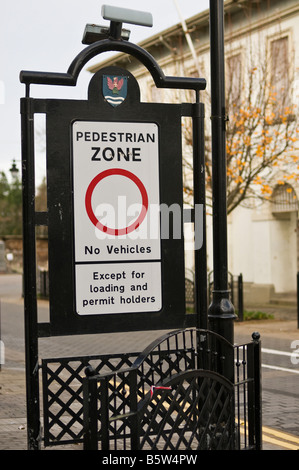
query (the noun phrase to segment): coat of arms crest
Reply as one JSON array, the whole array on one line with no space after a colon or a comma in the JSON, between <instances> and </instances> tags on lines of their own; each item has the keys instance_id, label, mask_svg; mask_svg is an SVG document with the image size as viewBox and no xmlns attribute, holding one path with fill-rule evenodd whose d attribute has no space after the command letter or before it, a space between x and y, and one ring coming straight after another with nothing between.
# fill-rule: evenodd
<instances>
[{"instance_id":1,"label":"coat of arms crest","mask_svg":"<svg viewBox=\"0 0 299 470\"><path fill-rule=\"evenodd\" d=\"M103 75L103 95L107 102L114 107L118 106L122 104L126 98L127 94L127 77L121 76L113 76Z\"/></svg>"}]
</instances>

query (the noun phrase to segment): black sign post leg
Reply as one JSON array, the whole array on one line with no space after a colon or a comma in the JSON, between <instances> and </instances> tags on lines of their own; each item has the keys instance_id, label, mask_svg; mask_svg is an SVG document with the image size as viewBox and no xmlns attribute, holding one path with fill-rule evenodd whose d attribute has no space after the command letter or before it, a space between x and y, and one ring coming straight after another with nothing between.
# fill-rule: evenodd
<instances>
[{"instance_id":1,"label":"black sign post leg","mask_svg":"<svg viewBox=\"0 0 299 470\"><path fill-rule=\"evenodd\" d=\"M227 202L226 182L227 178L226 161L226 123L225 98L224 59L224 15L223 0L210 0L210 37L211 77L211 109L212 131L212 177L213 199L213 243L214 285L213 298L208 313L210 328L232 343L234 342L234 328L233 324L235 317L234 308L229 298L228 281L227 242Z\"/></svg>"},{"instance_id":2,"label":"black sign post leg","mask_svg":"<svg viewBox=\"0 0 299 470\"><path fill-rule=\"evenodd\" d=\"M38 354L37 310L36 291L36 273L35 268L36 264L35 229L35 204L34 151L34 133L33 114L31 111L31 98L23 98L21 102L22 149L22 174L23 196L23 237L24 281L25 344L26 366L27 421L28 450L39 450L40 419L39 398L39 377Z\"/></svg>"},{"instance_id":3,"label":"black sign post leg","mask_svg":"<svg viewBox=\"0 0 299 470\"><path fill-rule=\"evenodd\" d=\"M195 250L194 254L195 260L195 299L197 319L196 324L197 328L207 329L207 277L206 254L206 214L205 191L205 166L204 143L204 104L199 102L199 92L196 92L196 102L193 106L194 110L193 115L193 155L194 160L193 165L194 206ZM202 211L202 219L197 221L198 208Z\"/></svg>"}]
</instances>

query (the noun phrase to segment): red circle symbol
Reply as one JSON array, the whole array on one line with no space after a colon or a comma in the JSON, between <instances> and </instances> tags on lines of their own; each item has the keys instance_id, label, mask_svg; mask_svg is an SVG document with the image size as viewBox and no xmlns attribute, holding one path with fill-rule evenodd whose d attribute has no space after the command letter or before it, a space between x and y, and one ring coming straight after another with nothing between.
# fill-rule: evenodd
<instances>
[{"instance_id":1,"label":"red circle symbol","mask_svg":"<svg viewBox=\"0 0 299 470\"><path fill-rule=\"evenodd\" d=\"M110 235L119 236L128 234L132 232L138 228L143 221L147 213L148 209L148 197L147 192L143 184L139 178L135 175L127 170L119 169L110 169L100 173L92 180L87 189L85 199L85 205L88 216L92 223L101 231ZM127 227L118 229L119 228L111 228L103 225L97 218L94 213L92 206L92 195L95 188L104 178L115 175L123 176L129 179L135 183L139 190L141 194L142 198L142 209L136 221Z\"/></svg>"}]
</instances>

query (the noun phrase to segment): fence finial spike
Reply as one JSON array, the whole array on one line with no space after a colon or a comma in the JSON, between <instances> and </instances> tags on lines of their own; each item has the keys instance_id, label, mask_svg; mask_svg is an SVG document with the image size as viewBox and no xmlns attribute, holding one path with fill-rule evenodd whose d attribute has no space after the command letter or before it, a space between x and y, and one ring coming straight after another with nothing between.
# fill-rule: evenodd
<instances>
[{"instance_id":1,"label":"fence finial spike","mask_svg":"<svg viewBox=\"0 0 299 470\"><path fill-rule=\"evenodd\" d=\"M260 339L260 333L258 332L253 332L252 335L252 339L255 341L259 341Z\"/></svg>"}]
</instances>

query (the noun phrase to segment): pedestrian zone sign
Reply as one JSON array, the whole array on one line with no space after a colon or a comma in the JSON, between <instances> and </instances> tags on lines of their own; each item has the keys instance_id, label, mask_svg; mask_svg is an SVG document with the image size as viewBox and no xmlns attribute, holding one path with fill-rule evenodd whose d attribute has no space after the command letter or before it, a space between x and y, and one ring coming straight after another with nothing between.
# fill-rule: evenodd
<instances>
[{"instance_id":1,"label":"pedestrian zone sign","mask_svg":"<svg viewBox=\"0 0 299 470\"><path fill-rule=\"evenodd\" d=\"M74 232L74 255L76 311L80 315L96 315L132 312L156 312L162 309L162 282L160 224L159 209L160 199L159 176L159 126L153 122L132 122L86 121L76 120L72 125Z\"/></svg>"},{"instance_id":2,"label":"pedestrian zone sign","mask_svg":"<svg viewBox=\"0 0 299 470\"><path fill-rule=\"evenodd\" d=\"M139 85L132 73L118 67L105 67L94 74L90 81L86 100L47 99L33 101L37 112L44 112L46 116L47 172L47 215L40 212L38 222L47 223L48 230L49 284L49 323L40 324L40 335L85 334L163 329L181 327L185 320L185 286L183 216L182 151L181 125L184 108L181 104L141 103Z\"/></svg>"}]
</instances>

